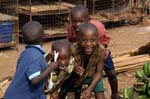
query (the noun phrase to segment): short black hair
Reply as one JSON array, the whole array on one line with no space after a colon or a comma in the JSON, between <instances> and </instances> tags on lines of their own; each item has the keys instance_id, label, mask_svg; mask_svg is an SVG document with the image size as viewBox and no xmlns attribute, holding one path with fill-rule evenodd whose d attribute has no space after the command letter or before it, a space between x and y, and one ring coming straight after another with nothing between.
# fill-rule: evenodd
<instances>
[{"instance_id":1,"label":"short black hair","mask_svg":"<svg viewBox=\"0 0 150 99\"><path fill-rule=\"evenodd\" d=\"M84 32L85 34L87 30L89 30L97 34L95 35L98 37L99 37L98 33L98 29L97 28L94 24L90 23L83 23L85 24L81 24L79 27L79 31L78 29L79 38Z\"/></svg>"},{"instance_id":2,"label":"short black hair","mask_svg":"<svg viewBox=\"0 0 150 99\"><path fill-rule=\"evenodd\" d=\"M60 51L62 49L67 49L65 50L70 51L70 53L68 52L70 55L71 53L71 47L68 41L64 40L56 40L58 41L54 41L52 44L52 50Z\"/></svg>"},{"instance_id":3,"label":"short black hair","mask_svg":"<svg viewBox=\"0 0 150 99\"><path fill-rule=\"evenodd\" d=\"M44 31L42 25L38 22L34 21L30 21L28 22L24 25L23 26L21 30L21 31L23 35L24 43L29 44L37 44L43 41L43 39Z\"/></svg>"},{"instance_id":4,"label":"short black hair","mask_svg":"<svg viewBox=\"0 0 150 99\"><path fill-rule=\"evenodd\" d=\"M78 14L79 13L80 13L85 17L89 17L89 12L87 7L83 5L79 5L75 6L73 9L72 7L71 13L71 17Z\"/></svg>"}]
</instances>

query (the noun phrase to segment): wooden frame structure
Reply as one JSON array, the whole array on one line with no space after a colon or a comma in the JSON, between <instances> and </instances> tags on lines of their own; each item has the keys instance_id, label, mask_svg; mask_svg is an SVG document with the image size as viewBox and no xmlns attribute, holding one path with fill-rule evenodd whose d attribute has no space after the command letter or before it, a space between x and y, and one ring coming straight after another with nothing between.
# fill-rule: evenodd
<instances>
[{"instance_id":1,"label":"wooden frame structure","mask_svg":"<svg viewBox=\"0 0 150 99\"><path fill-rule=\"evenodd\" d=\"M28 3L27 5L21 5L19 0L17 0L19 6L17 11L19 15L19 24L21 28L27 21L32 21L32 20L40 22L43 26L45 30L45 37L46 39L51 38L60 37L64 37L66 36L65 23L66 22L69 15L70 9L75 6L74 5L66 2L61 1L63 0L58 0L58 2L52 2L45 0L41 3L39 4L35 4L31 1L33 0L25 0L29 2ZM26 18L23 17L27 16L26 17ZM26 20L26 21L23 20L27 19Z\"/></svg>"},{"instance_id":2,"label":"wooden frame structure","mask_svg":"<svg viewBox=\"0 0 150 99\"><path fill-rule=\"evenodd\" d=\"M19 37L18 34L19 36L18 25L18 18L16 13L15 10L17 6L17 1L15 0L10 0L12 1L6 0L0 0L0 23L8 22L12 22L14 23L13 27L12 36L11 35L12 41L8 42L10 41L6 42L8 41L3 42L0 42L0 48L11 47L16 47L16 45L19 41ZM0 36L1 41L5 38L6 40L7 38L7 36L5 37L5 34ZM9 37L8 39L10 39Z\"/></svg>"}]
</instances>

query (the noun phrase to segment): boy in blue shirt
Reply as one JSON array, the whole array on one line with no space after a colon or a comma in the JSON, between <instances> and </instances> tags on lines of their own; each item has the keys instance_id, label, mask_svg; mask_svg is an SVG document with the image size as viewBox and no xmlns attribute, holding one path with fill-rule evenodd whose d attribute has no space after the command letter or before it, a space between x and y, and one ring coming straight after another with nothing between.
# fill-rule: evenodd
<instances>
[{"instance_id":1,"label":"boy in blue shirt","mask_svg":"<svg viewBox=\"0 0 150 99\"><path fill-rule=\"evenodd\" d=\"M46 99L45 95L44 94L44 90L46 81L49 74L52 71L56 69L57 69L57 62L53 62L47 66L44 56L45 53L42 47L43 42L43 38L44 34L43 28L39 23L34 21L30 21L23 26L22 31L24 41L27 45L25 49L21 54L18 60L15 74L13 79L5 94L5 99Z\"/></svg>"}]
</instances>

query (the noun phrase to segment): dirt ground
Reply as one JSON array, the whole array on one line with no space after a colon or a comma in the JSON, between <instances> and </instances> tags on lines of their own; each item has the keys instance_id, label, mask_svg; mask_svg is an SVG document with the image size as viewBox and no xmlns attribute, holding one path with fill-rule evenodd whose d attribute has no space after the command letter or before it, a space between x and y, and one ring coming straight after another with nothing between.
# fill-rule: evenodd
<instances>
[{"instance_id":1,"label":"dirt ground","mask_svg":"<svg viewBox=\"0 0 150 99\"><path fill-rule=\"evenodd\" d=\"M120 27L109 29L107 30L109 34L111 37L110 48L112 52L113 56L115 54L118 54L126 52L131 51L141 46L146 44L146 43L150 42L150 27L142 27L139 25L137 26L128 26ZM17 50L14 48L1 49L0 52L0 79L5 78L3 77L11 76L14 74L16 66L17 60L21 52L24 48L24 44L18 44L17 46ZM124 73L118 74L119 90L121 93L123 88L132 86L133 84L136 80L134 76L134 72L131 73L127 72L129 73ZM111 91L109 87L108 81L107 78L104 78L106 93L105 91L105 96L109 99ZM48 51L50 47L51 42L47 42L43 44L46 51Z\"/></svg>"}]
</instances>

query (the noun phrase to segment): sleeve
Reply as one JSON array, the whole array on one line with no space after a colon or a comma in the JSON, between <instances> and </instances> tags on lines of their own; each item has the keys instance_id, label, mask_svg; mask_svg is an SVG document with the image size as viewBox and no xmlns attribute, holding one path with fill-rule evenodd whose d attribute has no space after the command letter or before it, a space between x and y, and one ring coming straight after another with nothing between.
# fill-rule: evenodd
<instances>
[{"instance_id":1,"label":"sleeve","mask_svg":"<svg viewBox=\"0 0 150 99\"><path fill-rule=\"evenodd\" d=\"M71 33L72 35L72 32L71 25L68 25L67 28L67 39L70 43L72 37Z\"/></svg>"},{"instance_id":2,"label":"sleeve","mask_svg":"<svg viewBox=\"0 0 150 99\"><path fill-rule=\"evenodd\" d=\"M106 31L106 30L103 24L101 23L99 23L98 28L99 33L100 37L100 41L106 48L108 46L110 39L110 37Z\"/></svg>"},{"instance_id":3,"label":"sleeve","mask_svg":"<svg viewBox=\"0 0 150 99\"><path fill-rule=\"evenodd\" d=\"M31 64L30 64L26 72L26 74L29 80L31 80L36 77L40 75L41 73L41 69L40 65L38 61L35 61Z\"/></svg>"}]
</instances>

